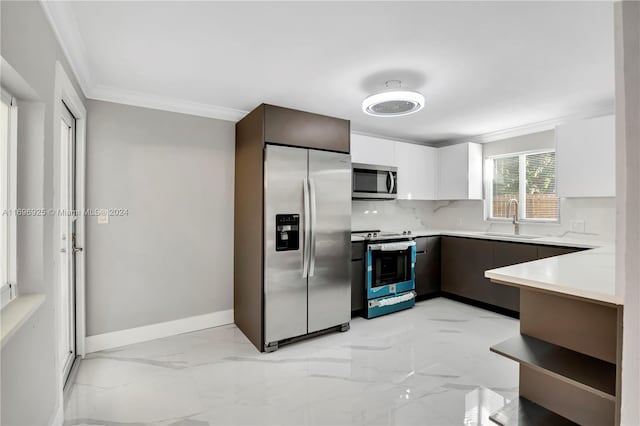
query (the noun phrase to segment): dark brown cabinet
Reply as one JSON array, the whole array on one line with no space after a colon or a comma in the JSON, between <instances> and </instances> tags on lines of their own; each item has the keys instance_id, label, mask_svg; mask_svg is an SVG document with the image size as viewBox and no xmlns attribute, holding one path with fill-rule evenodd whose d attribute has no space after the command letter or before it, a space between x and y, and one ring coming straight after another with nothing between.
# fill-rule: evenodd
<instances>
[{"instance_id":1,"label":"dark brown cabinet","mask_svg":"<svg viewBox=\"0 0 640 426\"><path fill-rule=\"evenodd\" d=\"M261 106L264 110L264 140L268 143L319 149L348 153L350 152L350 121L332 117L265 104Z\"/></svg>"},{"instance_id":2,"label":"dark brown cabinet","mask_svg":"<svg viewBox=\"0 0 640 426\"><path fill-rule=\"evenodd\" d=\"M538 248L538 259L542 259L571 253L584 250L577 248L564 247L544 246L540 245Z\"/></svg>"},{"instance_id":3,"label":"dark brown cabinet","mask_svg":"<svg viewBox=\"0 0 640 426\"><path fill-rule=\"evenodd\" d=\"M442 259L441 263L442 271L442 290L449 293L482 302L492 304L493 300L490 281L484 277L484 270L492 269L493 259L492 241L486 240L452 237L443 237L441 241Z\"/></svg>"},{"instance_id":4,"label":"dark brown cabinet","mask_svg":"<svg viewBox=\"0 0 640 426\"><path fill-rule=\"evenodd\" d=\"M538 249L537 245L507 242L492 241L493 255L493 268L497 268L535 260L538 258ZM520 298L519 296L520 292L518 288L501 285L491 285L491 297L493 305L514 311L519 311ZM484 275L484 270L481 274Z\"/></svg>"},{"instance_id":5,"label":"dark brown cabinet","mask_svg":"<svg viewBox=\"0 0 640 426\"><path fill-rule=\"evenodd\" d=\"M519 312L519 289L502 285L492 284L489 279L485 278L483 273L487 270L569 253L581 250L576 248L547 246L525 243L506 242L458 237L442 237L441 247L442 255L442 290L448 293L513 311Z\"/></svg>"},{"instance_id":6,"label":"dark brown cabinet","mask_svg":"<svg viewBox=\"0 0 640 426\"><path fill-rule=\"evenodd\" d=\"M441 239L438 235L433 237L417 237L416 239L415 289L418 296L425 296L440 292L441 270Z\"/></svg>"},{"instance_id":7,"label":"dark brown cabinet","mask_svg":"<svg viewBox=\"0 0 640 426\"><path fill-rule=\"evenodd\" d=\"M352 312L364 309L365 289L365 285L364 276L365 272L364 263L364 243L360 242L352 242L352 257L351 288L351 308Z\"/></svg>"}]
</instances>

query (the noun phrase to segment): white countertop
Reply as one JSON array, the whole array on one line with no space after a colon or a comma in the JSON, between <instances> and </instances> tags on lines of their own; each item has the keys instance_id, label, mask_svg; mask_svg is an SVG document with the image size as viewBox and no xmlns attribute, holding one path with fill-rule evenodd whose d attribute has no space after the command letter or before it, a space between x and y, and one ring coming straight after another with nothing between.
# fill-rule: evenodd
<instances>
[{"instance_id":1,"label":"white countertop","mask_svg":"<svg viewBox=\"0 0 640 426\"><path fill-rule=\"evenodd\" d=\"M508 234L500 235L488 235L484 232L453 230L416 230L411 232L413 237L436 236L450 236L516 242L530 244L584 248L588 250L568 254L485 271L486 278L510 283L520 287L545 290L617 305L623 305L623 298L615 293L615 258L614 243L573 237L558 237L544 236L528 239L517 238ZM362 237L352 236L352 241L365 241Z\"/></svg>"},{"instance_id":2,"label":"white countertop","mask_svg":"<svg viewBox=\"0 0 640 426\"><path fill-rule=\"evenodd\" d=\"M488 236L486 232L457 230L412 230L411 237L440 236L449 236L482 239L544 245L584 248L593 248L602 247L608 243L587 239L583 239L567 237L537 236L534 238L520 238L507 234L496 233ZM362 236L351 235L351 242L366 240ZM380 240L398 238L396 237L379 237Z\"/></svg>"},{"instance_id":3,"label":"white countertop","mask_svg":"<svg viewBox=\"0 0 640 426\"><path fill-rule=\"evenodd\" d=\"M624 305L623 298L615 292L615 254L613 245L608 245L603 247L509 266L486 271L484 276L490 279L511 283L523 288L539 289L593 300L618 305Z\"/></svg>"}]
</instances>

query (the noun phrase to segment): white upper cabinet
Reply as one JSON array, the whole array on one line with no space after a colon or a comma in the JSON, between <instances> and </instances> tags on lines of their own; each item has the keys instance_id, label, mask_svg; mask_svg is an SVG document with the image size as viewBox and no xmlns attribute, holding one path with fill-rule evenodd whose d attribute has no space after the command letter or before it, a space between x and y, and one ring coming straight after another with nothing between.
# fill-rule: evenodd
<instances>
[{"instance_id":1,"label":"white upper cabinet","mask_svg":"<svg viewBox=\"0 0 640 426\"><path fill-rule=\"evenodd\" d=\"M416 144L397 142L395 154L398 170L397 178L398 182L398 199L413 200L432 200L436 199L437 157L438 153L436 148Z\"/></svg>"},{"instance_id":2,"label":"white upper cabinet","mask_svg":"<svg viewBox=\"0 0 640 426\"><path fill-rule=\"evenodd\" d=\"M396 142L391 140L351 133L351 157L353 163L359 163L379 165L390 166L397 166L395 155L395 148Z\"/></svg>"},{"instance_id":3,"label":"white upper cabinet","mask_svg":"<svg viewBox=\"0 0 640 426\"><path fill-rule=\"evenodd\" d=\"M483 184L482 169L483 164L482 153L482 145L475 143L464 143L438 148L438 166L437 189L437 199L444 200L477 200L482 199L483 193L482 188Z\"/></svg>"},{"instance_id":4,"label":"white upper cabinet","mask_svg":"<svg viewBox=\"0 0 640 426\"><path fill-rule=\"evenodd\" d=\"M482 145L475 143L466 143L437 148L416 144L395 141L352 133L351 138L351 155L353 163L393 166L398 168L397 182L398 190L398 199L411 200L461 200L482 199L483 193L482 187L483 183L482 172L483 161L482 156Z\"/></svg>"},{"instance_id":5,"label":"white upper cabinet","mask_svg":"<svg viewBox=\"0 0 640 426\"><path fill-rule=\"evenodd\" d=\"M557 189L560 197L612 197L616 195L615 188L615 119L612 115L576 121L557 126L556 135Z\"/></svg>"}]
</instances>

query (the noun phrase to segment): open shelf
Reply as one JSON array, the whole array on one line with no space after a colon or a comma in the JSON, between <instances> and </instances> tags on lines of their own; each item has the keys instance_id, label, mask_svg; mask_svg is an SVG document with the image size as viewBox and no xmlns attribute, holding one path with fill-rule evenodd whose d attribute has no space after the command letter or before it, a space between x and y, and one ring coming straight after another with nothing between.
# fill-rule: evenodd
<instances>
[{"instance_id":1,"label":"open shelf","mask_svg":"<svg viewBox=\"0 0 640 426\"><path fill-rule=\"evenodd\" d=\"M489 418L493 422L501 426L537 426L541 425L550 426L572 426L577 424L524 398L521 397L514 400L499 410L491 414Z\"/></svg>"},{"instance_id":2,"label":"open shelf","mask_svg":"<svg viewBox=\"0 0 640 426\"><path fill-rule=\"evenodd\" d=\"M561 380L615 402L616 376L616 365L611 363L534 338L524 335L519 335L491 347L491 351L542 372L556 377Z\"/></svg>"}]
</instances>

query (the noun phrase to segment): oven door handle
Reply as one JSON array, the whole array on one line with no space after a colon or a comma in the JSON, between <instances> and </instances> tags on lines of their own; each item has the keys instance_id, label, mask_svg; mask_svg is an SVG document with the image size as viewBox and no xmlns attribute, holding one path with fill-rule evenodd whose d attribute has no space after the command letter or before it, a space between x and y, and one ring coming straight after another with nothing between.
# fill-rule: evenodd
<instances>
[{"instance_id":1,"label":"oven door handle","mask_svg":"<svg viewBox=\"0 0 640 426\"><path fill-rule=\"evenodd\" d=\"M369 244L368 247L371 250L390 251L394 251L405 250L416 245L415 241L407 241L405 242L379 243L380 244Z\"/></svg>"},{"instance_id":2,"label":"oven door handle","mask_svg":"<svg viewBox=\"0 0 640 426\"><path fill-rule=\"evenodd\" d=\"M378 307L391 306L414 299L415 299L417 294L413 291L407 293L399 295L381 299L375 300L368 300L368 308Z\"/></svg>"},{"instance_id":3,"label":"oven door handle","mask_svg":"<svg viewBox=\"0 0 640 426\"><path fill-rule=\"evenodd\" d=\"M308 180L306 177L303 181L303 202L304 206L303 223L304 227L303 240L303 270L302 277L307 279L309 268L309 259L310 231L311 226L310 221L310 208L309 191Z\"/></svg>"}]
</instances>

